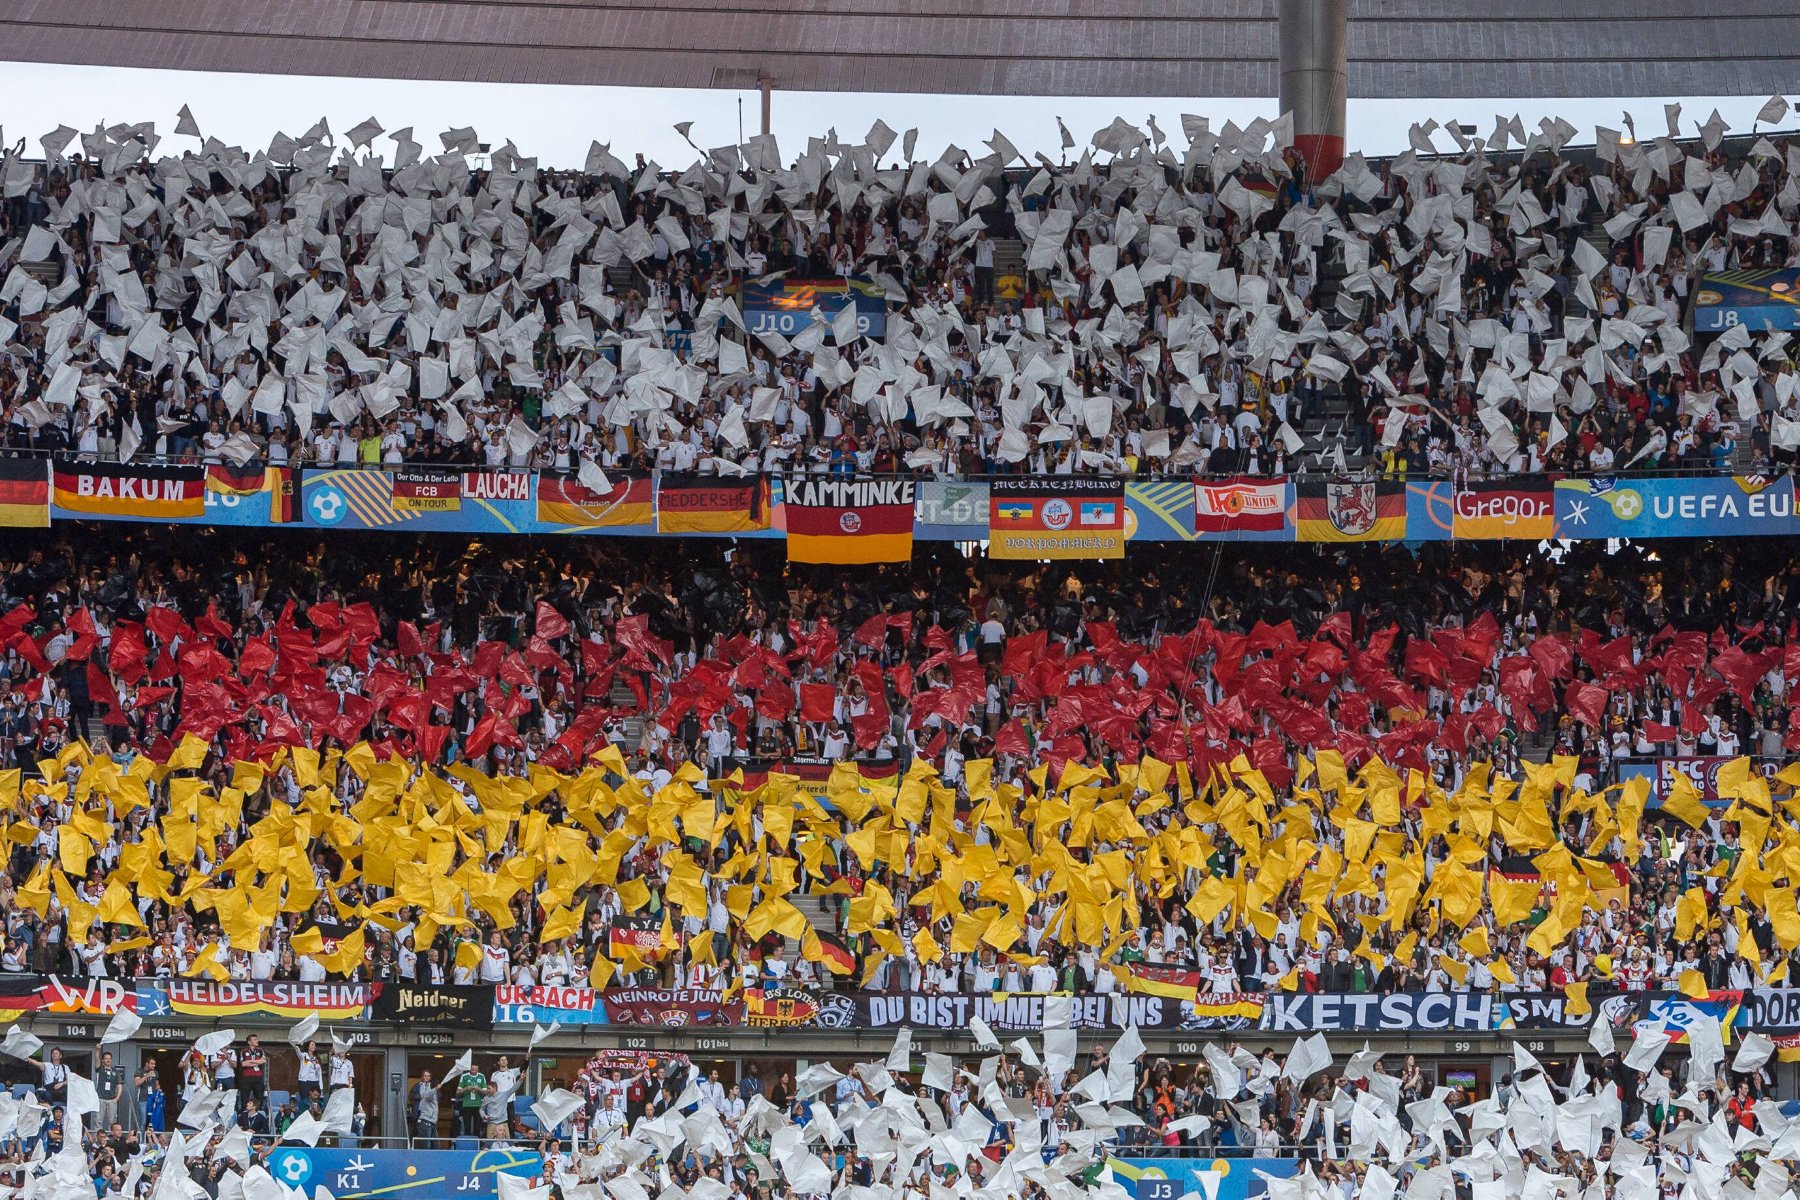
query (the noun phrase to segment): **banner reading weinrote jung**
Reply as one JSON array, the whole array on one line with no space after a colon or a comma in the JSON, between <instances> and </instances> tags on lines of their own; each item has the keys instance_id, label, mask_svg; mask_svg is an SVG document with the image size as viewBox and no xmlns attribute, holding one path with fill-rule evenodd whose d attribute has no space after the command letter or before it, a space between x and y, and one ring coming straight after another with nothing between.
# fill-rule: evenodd
<instances>
[{"instance_id":1,"label":"banner reading weinrote jung","mask_svg":"<svg viewBox=\"0 0 1800 1200\"><path fill-rule=\"evenodd\" d=\"M870 480L827 478L798 478L786 484L785 506L789 560L802 563L855 564L907 562L912 556L916 484L913 480L892 479Z\"/></svg>"}]
</instances>

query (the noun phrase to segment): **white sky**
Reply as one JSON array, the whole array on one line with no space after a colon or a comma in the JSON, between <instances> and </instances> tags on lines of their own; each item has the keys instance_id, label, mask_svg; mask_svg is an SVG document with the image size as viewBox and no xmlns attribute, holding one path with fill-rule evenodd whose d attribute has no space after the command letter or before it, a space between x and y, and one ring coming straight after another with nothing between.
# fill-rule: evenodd
<instances>
[{"instance_id":1,"label":"white sky","mask_svg":"<svg viewBox=\"0 0 1800 1200\"><path fill-rule=\"evenodd\" d=\"M758 133L760 97L754 92L368 80L0 63L0 128L9 147L25 136L31 156L39 156L38 136L64 124L85 132L99 125L153 120L164 137L159 155L196 149L194 138L173 136L177 110L188 103L203 134L251 149L265 147L278 130L297 137L323 116L338 134L372 115L389 130L410 126L427 155L439 152L438 132L467 125L496 147L511 138L521 153L551 167L580 167L592 139L607 143L628 162L637 151L667 167L685 167L695 155L671 127L691 119L693 142L706 149L738 142L740 105L745 136ZM1277 115L1274 99L970 97L776 91L773 102L773 131L790 161L810 137L835 127L842 138L859 141L878 117L898 132L919 127L918 157L933 158L951 142L978 153L996 126L1026 154L1059 155L1058 115L1081 143L1118 115L1141 126L1150 114L1180 148L1182 112L1209 116L1214 126ZM1351 100L1348 112L1349 148L1373 155L1404 151L1409 124L1427 117L1471 123L1485 137L1497 113L1520 114L1529 133L1543 116L1560 115L1578 127L1577 142L1593 142L1595 124L1621 128L1621 112L1631 111L1646 138L1666 132L1662 106L1673 98L1635 99ZM1690 137L1716 106L1734 133L1747 133L1766 97L1683 98L1682 132ZM375 149L391 156L392 142L378 137ZM1792 113L1779 128L1800 128ZM1452 149L1450 138L1439 133L1437 146Z\"/></svg>"}]
</instances>

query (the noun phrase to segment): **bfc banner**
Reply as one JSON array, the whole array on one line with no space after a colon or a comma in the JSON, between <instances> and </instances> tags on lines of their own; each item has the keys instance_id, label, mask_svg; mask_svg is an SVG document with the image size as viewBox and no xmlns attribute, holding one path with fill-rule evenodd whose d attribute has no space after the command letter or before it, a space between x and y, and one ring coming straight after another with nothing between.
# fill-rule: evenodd
<instances>
[{"instance_id":1,"label":"bfc banner","mask_svg":"<svg viewBox=\"0 0 1800 1200\"><path fill-rule=\"evenodd\" d=\"M1579 539L1778 536L1800 534L1800 521L1795 517L1793 484L1790 477L1740 476L1696 476L1692 477L1614 477L1562 480L1555 484L1556 537Z\"/></svg>"}]
</instances>

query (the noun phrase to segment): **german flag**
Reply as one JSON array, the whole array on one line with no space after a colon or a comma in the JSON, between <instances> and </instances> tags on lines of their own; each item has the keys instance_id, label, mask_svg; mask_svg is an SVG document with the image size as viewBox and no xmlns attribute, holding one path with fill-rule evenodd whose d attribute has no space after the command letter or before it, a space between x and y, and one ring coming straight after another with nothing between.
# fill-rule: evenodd
<instances>
[{"instance_id":1,"label":"german flag","mask_svg":"<svg viewBox=\"0 0 1800 1200\"><path fill-rule=\"evenodd\" d=\"M822 478L791 480L784 494L789 560L797 563L864 564L910 561L913 548L915 484L912 480L863 480Z\"/></svg>"},{"instance_id":2,"label":"german flag","mask_svg":"<svg viewBox=\"0 0 1800 1200\"><path fill-rule=\"evenodd\" d=\"M300 511L301 467L272 467L267 469L267 489L270 493L269 508L269 519L271 523L293 523L300 520Z\"/></svg>"},{"instance_id":3,"label":"german flag","mask_svg":"<svg viewBox=\"0 0 1800 1200\"><path fill-rule=\"evenodd\" d=\"M262 467L236 467L228 465L210 465L206 468L205 487L208 492L239 497L260 494L267 486L267 470Z\"/></svg>"},{"instance_id":4,"label":"german flag","mask_svg":"<svg viewBox=\"0 0 1800 1200\"><path fill-rule=\"evenodd\" d=\"M769 481L761 476L726 478L664 472L660 477L656 491L656 511L658 531L664 533L730 534L766 530L770 524Z\"/></svg>"},{"instance_id":5,"label":"german flag","mask_svg":"<svg viewBox=\"0 0 1800 1200\"><path fill-rule=\"evenodd\" d=\"M818 956L812 960L823 963L834 975L849 976L857 970L858 956L843 940L834 934L814 930L818 946Z\"/></svg>"},{"instance_id":6,"label":"german flag","mask_svg":"<svg viewBox=\"0 0 1800 1200\"><path fill-rule=\"evenodd\" d=\"M205 515L206 475L200 466L162 466L90 462L69 458L54 459L52 499L56 508L77 514L114 519L191 519Z\"/></svg>"},{"instance_id":7,"label":"german flag","mask_svg":"<svg viewBox=\"0 0 1800 1200\"><path fill-rule=\"evenodd\" d=\"M1404 540L1406 533L1406 501L1404 484L1398 481L1351 481L1306 482L1296 485L1296 540L1300 542L1363 542Z\"/></svg>"},{"instance_id":8,"label":"german flag","mask_svg":"<svg viewBox=\"0 0 1800 1200\"><path fill-rule=\"evenodd\" d=\"M652 481L647 478L627 478L609 479L612 489L604 493L597 493L583 485L573 475L564 477L543 473L539 476L537 498L537 519L540 523L584 527L606 527L650 524L654 518Z\"/></svg>"},{"instance_id":9,"label":"german flag","mask_svg":"<svg viewBox=\"0 0 1800 1200\"><path fill-rule=\"evenodd\" d=\"M1202 977L1197 970L1140 963L1130 964L1127 977L1124 982L1129 993L1154 995L1192 1002L1197 997Z\"/></svg>"},{"instance_id":10,"label":"german flag","mask_svg":"<svg viewBox=\"0 0 1800 1200\"><path fill-rule=\"evenodd\" d=\"M42 459L22 458L0 459L0 526L20 528L44 528L50 526L50 493L48 465Z\"/></svg>"}]
</instances>

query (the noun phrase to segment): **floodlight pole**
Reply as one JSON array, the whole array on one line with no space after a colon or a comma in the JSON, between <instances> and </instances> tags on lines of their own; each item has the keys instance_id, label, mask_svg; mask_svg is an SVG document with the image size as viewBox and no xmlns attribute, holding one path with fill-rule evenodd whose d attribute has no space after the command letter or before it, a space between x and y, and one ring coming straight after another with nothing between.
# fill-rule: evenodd
<instances>
[{"instance_id":1,"label":"floodlight pole","mask_svg":"<svg viewBox=\"0 0 1800 1200\"><path fill-rule=\"evenodd\" d=\"M758 80L761 96L761 132L765 137L771 133L771 103L773 80L769 75L763 75Z\"/></svg>"},{"instance_id":2,"label":"floodlight pole","mask_svg":"<svg viewBox=\"0 0 1800 1200\"><path fill-rule=\"evenodd\" d=\"M1309 178L1318 181L1332 173L1342 162L1345 146L1347 87L1347 38L1348 0L1279 0L1279 72L1281 109L1294 115L1295 147L1306 157Z\"/></svg>"}]
</instances>

